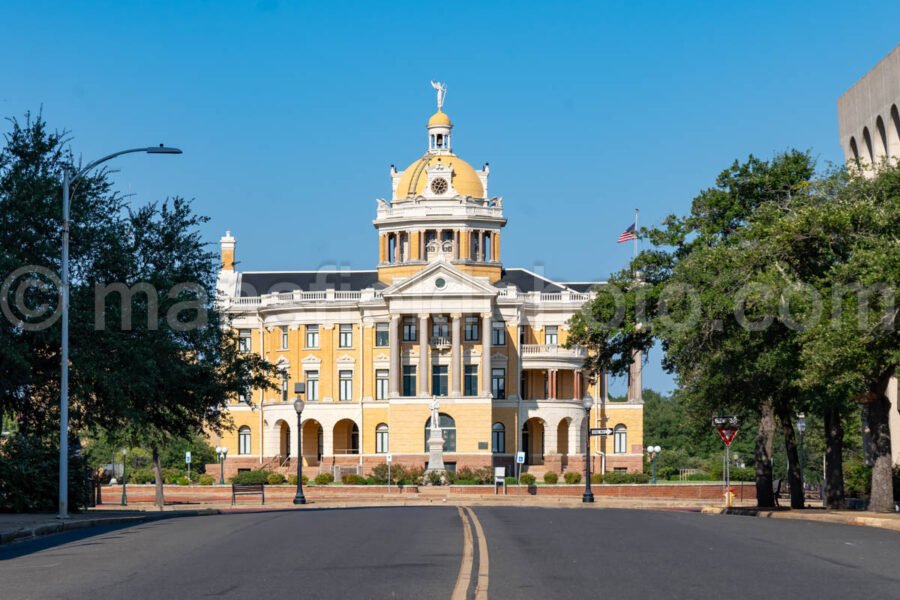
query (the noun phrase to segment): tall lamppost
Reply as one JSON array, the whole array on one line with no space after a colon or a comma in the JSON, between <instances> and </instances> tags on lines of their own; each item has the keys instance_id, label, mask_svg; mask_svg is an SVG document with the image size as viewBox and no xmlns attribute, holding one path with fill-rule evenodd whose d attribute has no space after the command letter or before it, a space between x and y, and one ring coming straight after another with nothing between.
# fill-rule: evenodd
<instances>
[{"instance_id":1,"label":"tall lamppost","mask_svg":"<svg viewBox=\"0 0 900 600\"><path fill-rule=\"evenodd\" d=\"M306 500L303 492L302 475L302 464L303 460L302 449L302 427L301 416L305 404L302 398L302 394L305 393L305 383L299 382L294 384L295 397L294 406L297 416L297 488L293 503L296 505L306 504Z\"/></svg>"},{"instance_id":2,"label":"tall lamppost","mask_svg":"<svg viewBox=\"0 0 900 600\"><path fill-rule=\"evenodd\" d=\"M78 171L73 173L66 167L63 171L62 191L63 197L62 246L61 259L61 304L62 308L60 404L60 454L58 512L57 519L68 519L68 418L69 400L68 396L69 370L69 247L70 225L70 186L89 171L101 164L124 154L141 152L151 154L182 154L180 149L167 147L161 144L157 147L138 148L120 151L101 158L90 163Z\"/></svg>"},{"instance_id":3,"label":"tall lamppost","mask_svg":"<svg viewBox=\"0 0 900 600\"><path fill-rule=\"evenodd\" d=\"M584 397L582 403L585 413L585 488L582 499L584 503L594 503L594 497L591 488L590 445L590 414L593 403L593 399L589 397Z\"/></svg>"},{"instance_id":4,"label":"tall lamppost","mask_svg":"<svg viewBox=\"0 0 900 600\"><path fill-rule=\"evenodd\" d=\"M648 446L646 449L647 456L651 462L652 467L652 471L651 484L655 485L657 482L657 460L658 456L661 451L660 446Z\"/></svg>"},{"instance_id":5,"label":"tall lamppost","mask_svg":"<svg viewBox=\"0 0 900 600\"><path fill-rule=\"evenodd\" d=\"M225 485L224 476L224 466L228 451L227 447L221 446L216 448L216 453L219 461L220 467L220 485Z\"/></svg>"},{"instance_id":6,"label":"tall lamppost","mask_svg":"<svg viewBox=\"0 0 900 600\"><path fill-rule=\"evenodd\" d=\"M122 448L123 462L122 487L121 506L126 506L127 504L126 483L127 485L127 448Z\"/></svg>"},{"instance_id":7,"label":"tall lamppost","mask_svg":"<svg viewBox=\"0 0 900 600\"><path fill-rule=\"evenodd\" d=\"M805 414L800 412L798 416L797 426L799 434L799 446L798 459L801 481L805 482L805 478L803 474L804 460L804 435L806 427Z\"/></svg>"}]
</instances>

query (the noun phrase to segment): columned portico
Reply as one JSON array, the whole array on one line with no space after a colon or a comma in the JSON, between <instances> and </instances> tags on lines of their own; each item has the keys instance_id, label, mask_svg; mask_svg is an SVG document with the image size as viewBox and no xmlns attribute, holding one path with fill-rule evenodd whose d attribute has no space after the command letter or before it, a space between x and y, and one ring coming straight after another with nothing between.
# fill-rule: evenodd
<instances>
[{"instance_id":1,"label":"columned portico","mask_svg":"<svg viewBox=\"0 0 900 600\"><path fill-rule=\"evenodd\" d=\"M419 396L426 397L429 395L428 375L429 375L428 362L428 342L429 338L428 331L429 314L420 312L419 316Z\"/></svg>"},{"instance_id":2,"label":"columned portico","mask_svg":"<svg viewBox=\"0 0 900 600\"><path fill-rule=\"evenodd\" d=\"M489 398L492 394L491 383L491 341L492 313L487 312L482 314L482 366L482 393Z\"/></svg>"},{"instance_id":3,"label":"columned portico","mask_svg":"<svg viewBox=\"0 0 900 600\"><path fill-rule=\"evenodd\" d=\"M454 313L450 315L452 320L451 327L451 396L456 397L460 397L460 378L461 350L461 325L462 315L459 313Z\"/></svg>"}]
</instances>

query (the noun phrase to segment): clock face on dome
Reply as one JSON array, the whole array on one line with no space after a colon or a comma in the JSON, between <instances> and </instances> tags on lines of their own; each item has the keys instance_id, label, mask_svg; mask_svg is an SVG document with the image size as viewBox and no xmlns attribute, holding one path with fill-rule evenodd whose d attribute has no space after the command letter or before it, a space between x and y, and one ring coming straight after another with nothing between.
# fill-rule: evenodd
<instances>
[{"instance_id":1,"label":"clock face on dome","mask_svg":"<svg viewBox=\"0 0 900 600\"><path fill-rule=\"evenodd\" d=\"M431 189L434 194L439 195L445 193L448 189L448 185L447 181L443 178L437 178L432 181L431 185Z\"/></svg>"}]
</instances>

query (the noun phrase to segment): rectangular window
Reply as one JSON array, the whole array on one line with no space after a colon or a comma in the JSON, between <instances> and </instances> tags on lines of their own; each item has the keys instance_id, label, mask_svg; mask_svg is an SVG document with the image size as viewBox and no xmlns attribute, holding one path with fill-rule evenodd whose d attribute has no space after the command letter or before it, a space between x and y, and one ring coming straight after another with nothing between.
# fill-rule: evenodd
<instances>
[{"instance_id":1,"label":"rectangular window","mask_svg":"<svg viewBox=\"0 0 900 600\"><path fill-rule=\"evenodd\" d=\"M432 368L432 395L437 396L448 396L448 367L445 365L434 365Z\"/></svg>"},{"instance_id":2,"label":"rectangular window","mask_svg":"<svg viewBox=\"0 0 900 600\"><path fill-rule=\"evenodd\" d=\"M247 353L251 352L251 331L246 329L240 329L239 332L239 348L240 352Z\"/></svg>"},{"instance_id":3,"label":"rectangular window","mask_svg":"<svg viewBox=\"0 0 900 600\"><path fill-rule=\"evenodd\" d=\"M519 343L520 347L526 343L526 330L525 326L520 326L519 329Z\"/></svg>"},{"instance_id":4,"label":"rectangular window","mask_svg":"<svg viewBox=\"0 0 900 600\"><path fill-rule=\"evenodd\" d=\"M417 342L417 329L416 322L414 318L405 318L403 321L403 332L402 337L404 342Z\"/></svg>"},{"instance_id":5,"label":"rectangular window","mask_svg":"<svg viewBox=\"0 0 900 600\"><path fill-rule=\"evenodd\" d=\"M404 397L411 397L416 395L416 367L413 365L403 365L402 378L403 388L402 392Z\"/></svg>"},{"instance_id":6,"label":"rectangular window","mask_svg":"<svg viewBox=\"0 0 900 600\"><path fill-rule=\"evenodd\" d=\"M288 389L289 377L288 373L284 372L281 375L281 398L283 402L288 402Z\"/></svg>"},{"instance_id":7,"label":"rectangular window","mask_svg":"<svg viewBox=\"0 0 900 600\"><path fill-rule=\"evenodd\" d=\"M319 393L318 389L319 385L319 371L306 371L306 380L307 400L312 401L319 401Z\"/></svg>"},{"instance_id":8,"label":"rectangular window","mask_svg":"<svg viewBox=\"0 0 900 600\"><path fill-rule=\"evenodd\" d=\"M280 349L285 350L283 349L288 349L288 343L289 339L288 332L288 327L280 327L281 339L281 344Z\"/></svg>"},{"instance_id":9,"label":"rectangular window","mask_svg":"<svg viewBox=\"0 0 900 600\"><path fill-rule=\"evenodd\" d=\"M558 326L546 326L545 329L545 345L558 345Z\"/></svg>"},{"instance_id":10,"label":"rectangular window","mask_svg":"<svg viewBox=\"0 0 900 600\"><path fill-rule=\"evenodd\" d=\"M503 346L506 344L505 333L505 323L501 321L499 322L493 322L492 325L492 342L491 342L493 346Z\"/></svg>"},{"instance_id":11,"label":"rectangular window","mask_svg":"<svg viewBox=\"0 0 900 600\"><path fill-rule=\"evenodd\" d=\"M464 365L464 396L477 396L478 392L478 365Z\"/></svg>"},{"instance_id":12,"label":"rectangular window","mask_svg":"<svg viewBox=\"0 0 900 600\"><path fill-rule=\"evenodd\" d=\"M436 317L433 318L432 331L432 337L437 338L445 338L449 337L449 325L447 319L444 317Z\"/></svg>"},{"instance_id":13,"label":"rectangular window","mask_svg":"<svg viewBox=\"0 0 900 600\"><path fill-rule=\"evenodd\" d=\"M238 398L238 403L250 404L250 398L251 392L249 388L244 388L244 390L239 393Z\"/></svg>"},{"instance_id":14,"label":"rectangular window","mask_svg":"<svg viewBox=\"0 0 900 600\"><path fill-rule=\"evenodd\" d=\"M377 426L376 431L376 453L385 454L389 452L389 430L387 425L382 424Z\"/></svg>"},{"instance_id":15,"label":"rectangular window","mask_svg":"<svg viewBox=\"0 0 900 600\"><path fill-rule=\"evenodd\" d=\"M389 346L389 323L376 323L375 340L375 347L385 347Z\"/></svg>"},{"instance_id":16,"label":"rectangular window","mask_svg":"<svg viewBox=\"0 0 900 600\"><path fill-rule=\"evenodd\" d=\"M389 371L385 369L386 370L376 370L376 400L383 400L388 398L389 380Z\"/></svg>"},{"instance_id":17,"label":"rectangular window","mask_svg":"<svg viewBox=\"0 0 900 600\"><path fill-rule=\"evenodd\" d=\"M520 387L520 397L523 399L532 399L528 395L528 387L527 382L528 378L526 373L524 371L521 376Z\"/></svg>"},{"instance_id":18,"label":"rectangular window","mask_svg":"<svg viewBox=\"0 0 900 600\"><path fill-rule=\"evenodd\" d=\"M496 368L492 370L492 390L493 398L498 399L505 399L505 368Z\"/></svg>"},{"instance_id":19,"label":"rectangular window","mask_svg":"<svg viewBox=\"0 0 900 600\"><path fill-rule=\"evenodd\" d=\"M344 348L348 348L352 347L353 343L353 328L352 324L339 324L339 347Z\"/></svg>"},{"instance_id":20,"label":"rectangular window","mask_svg":"<svg viewBox=\"0 0 900 600\"><path fill-rule=\"evenodd\" d=\"M479 318L477 317L465 317L464 334L464 341L480 341L479 330Z\"/></svg>"},{"instance_id":21,"label":"rectangular window","mask_svg":"<svg viewBox=\"0 0 900 600\"><path fill-rule=\"evenodd\" d=\"M352 385L353 381L352 376L353 372L348 370L341 370L339 373L339 400L344 401L348 401L352 399Z\"/></svg>"},{"instance_id":22,"label":"rectangular window","mask_svg":"<svg viewBox=\"0 0 900 600\"><path fill-rule=\"evenodd\" d=\"M311 324L306 326L306 347L312 349L319 348L319 326L316 324Z\"/></svg>"}]
</instances>

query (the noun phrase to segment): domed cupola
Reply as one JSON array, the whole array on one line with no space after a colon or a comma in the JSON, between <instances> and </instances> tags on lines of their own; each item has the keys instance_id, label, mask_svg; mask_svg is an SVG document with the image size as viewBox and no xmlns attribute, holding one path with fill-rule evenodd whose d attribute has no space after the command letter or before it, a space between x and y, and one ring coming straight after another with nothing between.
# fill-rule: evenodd
<instances>
[{"instance_id":1,"label":"domed cupola","mask_svg":"<svg viewBox=\"0 0 900 600\"><path fill-rule=\"evenodd\" d=\"M452 152L451 141L451 137L452 123L448 115L442 111L445 95L446 97L446 85L432 80L431 84L437 93L437 112L432 115L428 121L427 127L428 133L428 147L430 153Z\"/></svg>"}]
</instances>

